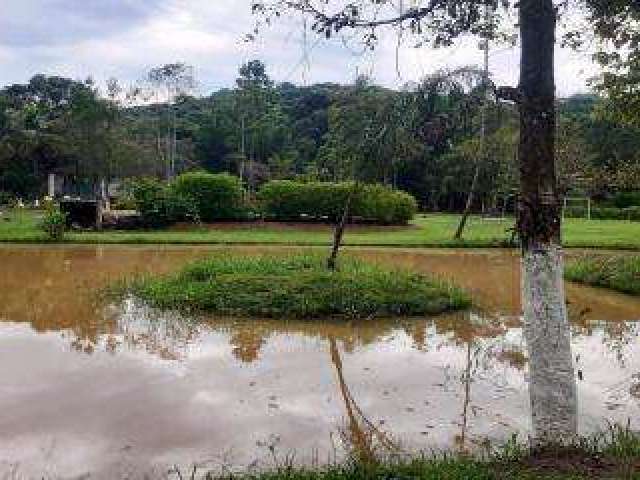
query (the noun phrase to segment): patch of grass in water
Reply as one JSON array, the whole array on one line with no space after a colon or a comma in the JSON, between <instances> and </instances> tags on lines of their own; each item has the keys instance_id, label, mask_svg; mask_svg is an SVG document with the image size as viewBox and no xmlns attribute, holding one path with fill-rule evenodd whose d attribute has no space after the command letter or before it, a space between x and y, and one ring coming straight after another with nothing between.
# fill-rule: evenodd
<instances>
[{"instance_id":1,"label":"patch of grass in water","mask_svg":"<svg viewBox=\"0 0 640 480\"><path fill-rule=\"evenodd\" d=\"M324 257L313 255L299 255L287 258L275 256L229 257L218 256L190 264L177 274L158 278L147 277L133 282L124 289L157 308L205 312L223 315L284 318L323 318L335 316L355 319L376 317L413 316L463 309L470 306L470 299L464 291L445 282L403 270L388 269L348 257L342 257L339 271L331 272L326 267Z\"/></svg>"},{"instance_id":2,"label":"patch of grass in water","mask_svg":"<svg viewBox=\"0 0 640 480\"><path fill-rule=\"evenodd\" d=\"M568 280L594 286L608 288L624 293L636 295L640 295L640 256L618 255L613 256L584 256L568 264L565 270L565 276Z\"/></svg>"}]
</instances>

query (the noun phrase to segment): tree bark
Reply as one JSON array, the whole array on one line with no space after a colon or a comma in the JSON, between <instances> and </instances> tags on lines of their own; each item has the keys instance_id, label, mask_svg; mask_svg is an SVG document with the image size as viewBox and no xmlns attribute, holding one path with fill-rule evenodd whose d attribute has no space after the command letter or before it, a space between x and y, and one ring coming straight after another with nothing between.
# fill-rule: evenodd
<instances>
[{"instance_id":1,"label":"tree bark","mask_svg":"<svg viewBox=\"0 0 640 480\"><path fill-rule=\"evenodd\" d=\"M355 186L349 193L345 202L343 213L340 222L336 225L331 253L327 262L327 266L329 270L335 271L337 267L337 259L340 247L341 247L343 235L349 218L352 200L355 193Z\"/></svg>"},{"instance_id":2,"label":"tree bark","mask_svg":"<svg viewBox=\"0 0 640 480\"><path fill-rule=\"evenodd\" d=\"M567 315L563 277L563 254L561 246L561 225L554 156L555 132L555 93L554 60L556 14L552 0L521 0L520 5L520 24L522 44L520 95L521 136L519 153L520 159L521 193L518 209L517 229L522 245L522 292L525 326L524 330L529 352L529 389L532 417L533 436L536 443L561 443L570 441L577 434L576 413L576 389L570 342L570 330Z\"/></svg>"},{"instance_id":3,"label":"tree bark","mask_svg":"<svg viewBox=\"0 0 640 480\"><path fill-rule=\"evenodd\" d=\"M471 211L473 204L475 192L477 185L479 179L480 169L479 163L476 163L474 175L471 187L468 193L466 205L460 222L456 232L454 236L454 240L461 240L469 217L471 213Z\"/></svg>"}]
</instances>

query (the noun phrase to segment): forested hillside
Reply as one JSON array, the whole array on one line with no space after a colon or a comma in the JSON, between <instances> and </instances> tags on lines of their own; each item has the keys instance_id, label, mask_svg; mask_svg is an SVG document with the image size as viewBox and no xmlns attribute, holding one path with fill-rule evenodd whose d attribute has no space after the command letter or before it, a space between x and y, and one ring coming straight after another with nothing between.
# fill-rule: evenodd
<instances>
[{"instance_id":1,"label":"forested hillside","mask_svg":"<svg viewBox=\"0 0 640 480\"><path fill-rule=\"evenodd\" d=\"M321 84L301 87L289 83L274 84L262 63L253 60L240 68L236 86L204 97L192 97L193 75L183 63L156 68L133 88L124 88L113 79L102 92L92 82L37 75L27 84L7 86L0 91L0 192L31 199L44 193L47 173L53 172L77 179L143 176L169 177L196 168L239 175L251 192L269 179L355 180L384 183L412 193L427 210L462 210L477 166L479 177L475 208L502 208L509 205L517 186L518 115L513 106L489 101L486 141L480 138L483 75L473 68L437 73L398 91L380 87L361 76L353 85ZM580 195L605 196L617 190L640 189L640 130L611 121L603 101L591 94L560 100L557 150L562 189Z\"/></svg>"}]
</instances>

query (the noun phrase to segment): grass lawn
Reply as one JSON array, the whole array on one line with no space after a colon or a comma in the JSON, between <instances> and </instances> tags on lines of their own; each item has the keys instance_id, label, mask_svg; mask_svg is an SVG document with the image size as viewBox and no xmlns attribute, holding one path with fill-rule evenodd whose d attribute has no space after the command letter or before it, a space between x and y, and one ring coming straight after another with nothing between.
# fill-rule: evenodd
<instances>
[{"instance_id":1,"label":"grass lawn","mask_svg":"<svg viewBox=\"0 0 640 480\"><path fill-rule=\"evenodd\" d=\"M254 224L224 225L216 227L204 226L191 226L183 228L154 231L107 232L69 232L64 240L69 243L134 244L262 244L285 245L330 245L333 231L330 226L297 226L258 223ZM507 245L511 236L510 230L513 226L513 220L489 220L474 216L469 223L464 240L455 242L452 238L459 219L458 215L435 214L419 216L409 227L354 227L348 229L345 238L345 245L356 246L425 247L499 247ZM564 244L569 247L620 249L640 249L640 222L598 220L568 219L564 225ZM46 241L46 237L37 227L39 213L29 211L19 212L4 212L0 219L0 242L33 243Z\"/></svg>"}]
</instances>

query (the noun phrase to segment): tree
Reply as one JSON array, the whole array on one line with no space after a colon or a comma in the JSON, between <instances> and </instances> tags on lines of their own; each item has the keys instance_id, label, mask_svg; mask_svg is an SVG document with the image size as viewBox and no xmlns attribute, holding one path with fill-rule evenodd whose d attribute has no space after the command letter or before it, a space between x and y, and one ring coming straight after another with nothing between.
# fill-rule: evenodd
<instances>
[{"instance_id":1,"label":"tree","mask_svg":"<svg viewBox=\"0 0 640 480\"><path fill-rule=\"evenodd\" d=\"M253 11L268 21L288 10L298 11L312 18L314 31L328 38L346 29L361 31L364 43L373 48L379 40L377 28L387 26L404 29L435 46L449 46L462 34L469 33L488 39L497 35L497 27L501 14L512 8L518 8L521 49L520 86L496 89L500 97L517 103L520 111L520 145L519 152L520 186L517 221L517 229L522 247L523 300L525 319L525 332L530 353L530 395L535 439L539 441L568 441L576 432L576 391L564 290L561 242L560 201L557 186L555 162L555 97L554 52L556 40L556 25L560 4L556 5L553 0L521 0L516 3L506 0L425 0L416 2L409 9L398 11L392 1L369 0L365 2L347 3L335 0L254 0ZM630 5L631 1L584 0L594 15L609 18L612 13L607 5L617 3L619 12Z\"/></svg>"},{"instance_id":2,"label":"tree","mask_svg":"<svg viewBox=\"0 0 640 480\"><path fill-rule=\"evenodd\" d=\"M156 90L153 93L156 100L160 99L166 104L167 120L166 124L165 149L166 173L168 179L174 178L176 172L177 150L177 127L176 100L180 97L193 91L196 86L196 80L192 67L184 63L173 63L154 68L148 73L147 79L150 86Z\"/></svg>"},{"instance_id":3,"label":"tree","mask_svg":"<svg viewBox=\"0 0 640 480\"><path fill-rule=\"evenodd\" d=\"M424 79L418 91L420 102L426 105L424 118L429 119L428 124L432 136L434 131L440 138L440 149L444 151L449 150L451 140L458 140L476 133L474 121L480 112L481 116L479 130L483 141L486 135L487 98L489 82L488 73L488 49L486 59L487 66L485 72L469 66L452 71L441 71ZM468 192L463 215L454 236L455 241L461 239L468 219L470 215L480 175L480 166L487 151L485 144L482 140L470 159L474 166L474 171Z\"/></svg>"},{"instance_id":4,"label":"tree","mask_svg":"<svg viewBox=\"0 0 640 480\"><path fill-rule=\"evenodd\" d=\"M244 180L246 174L250 192L254 191L257 183L256 174L267 171L267 164L269 160L276 151L283 151L289 142L288 127L288 122L279 102L272 82L267 73L265 64L258 60L253 60L242 65L237 79L236 104L240 135L240 154L242 159L240 167L240 176Z\"/></svg>"},{"instance_id":5,"label":"tree","mask_svg":"<svg viewBox=\"0 0 640 480\"><path fill-rule=\"evenodd\" d=\"M640 4L636 1L626 0L588 0L586 7L588 15L588 21L595 26L595 31L604 42L600 42L601 47L595 57L605 71L595 83L598 90L605 95L608 101L607 110L612 118L621 119L627 124L640 127L640 63ZM578 43L582 40L583 34L575 33L573 39L578 39Z\"/></svg>"}]
</instances>

